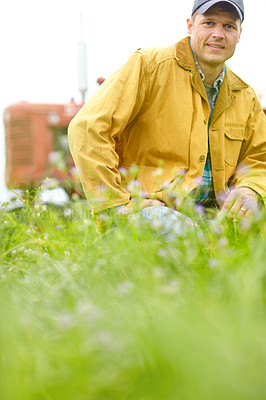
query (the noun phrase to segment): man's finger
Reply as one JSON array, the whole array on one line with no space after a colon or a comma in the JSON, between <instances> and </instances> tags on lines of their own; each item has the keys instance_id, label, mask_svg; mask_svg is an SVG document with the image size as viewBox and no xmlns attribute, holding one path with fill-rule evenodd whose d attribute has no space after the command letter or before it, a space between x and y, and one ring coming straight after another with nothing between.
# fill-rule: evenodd
<instances>
[{"instance_id":1,"label":"man's finger","mask_svg":"<svg viewBox=\"0 0 266 400\"><path fill-rule=\"evenodd\" d=\"M235 202L236 198L235 194L233 191L230 193L229 194L224 202L224 203L221 209L222 212L226 212L232 208Z\"/></svg>"}]
</instances>

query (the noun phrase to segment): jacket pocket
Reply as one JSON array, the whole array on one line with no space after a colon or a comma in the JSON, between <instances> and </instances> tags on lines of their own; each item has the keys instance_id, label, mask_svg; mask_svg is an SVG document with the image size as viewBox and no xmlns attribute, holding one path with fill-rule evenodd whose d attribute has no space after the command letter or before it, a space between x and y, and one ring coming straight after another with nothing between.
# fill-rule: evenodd
<instances>
[{"instance_id":1,"label":"jacket pocket","mask_svg":"<svg viewBox=\"0 0 266 400\"><path fill-rule=\"evenodd\" d=\"M238 161L241 148L244 137L244 130L243 128L233 127L227 127L226 129L225 136L225 140L224 144L225 148L225 162L230 165L232 166L236 166Z\"/></svg>"}]
</instances>

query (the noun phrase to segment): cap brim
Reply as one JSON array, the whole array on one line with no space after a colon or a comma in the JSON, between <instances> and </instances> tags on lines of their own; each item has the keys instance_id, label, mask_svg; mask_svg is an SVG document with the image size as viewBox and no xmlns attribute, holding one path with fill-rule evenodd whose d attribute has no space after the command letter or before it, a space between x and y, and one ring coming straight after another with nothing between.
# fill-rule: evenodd
<instances>
[{"instance_id":1,"label":"cap brim","mask_svg":"<svg viewBox=\"0 0 266 400\"><path fill-rule=\"evenodd\" d=\"M223 0L219 1L215 0L211 0L209 1L208 1L197 9L196 11L200 14L204 14L209 8L216 4L220 2L224 2L228 3L233 6L238 14L238 15L242 22L244 18L243 14L237 5L232 2L228 0Z\"/></svg>"}]
</instances>

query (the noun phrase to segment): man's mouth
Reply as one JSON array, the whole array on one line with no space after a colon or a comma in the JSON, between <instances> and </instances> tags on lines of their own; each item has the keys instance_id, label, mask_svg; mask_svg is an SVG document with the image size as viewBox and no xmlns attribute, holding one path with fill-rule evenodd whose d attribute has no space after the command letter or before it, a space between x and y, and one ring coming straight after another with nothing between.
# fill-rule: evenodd
<instances>
[{"instance_id":1,"label":"man's mouth","mask_svg":"<svg viewBox=\"0 0 266 400\"><path fill-rule=\"evenodd\" d=\"M215 44L208 44L207 46L212 48L221 50L224 49L224 46Z\"/></svg>"}]
</instances>

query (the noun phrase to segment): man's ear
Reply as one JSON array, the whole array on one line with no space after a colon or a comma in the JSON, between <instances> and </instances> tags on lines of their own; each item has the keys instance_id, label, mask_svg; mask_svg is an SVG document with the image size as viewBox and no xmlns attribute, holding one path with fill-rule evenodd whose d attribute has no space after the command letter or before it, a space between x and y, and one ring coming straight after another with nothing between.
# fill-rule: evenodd
<instances>
[{"instance_id":1,"label":"man's ear","mask_svg":"<svg viewBox=\"0 0 266 400\"><path fill-rule=\"evenodd\" d=\"M188 18L190 19L187 19L187 31L189 36L193 35L192 34L193 28L193 23L192 18Z\"/></svg>"},{"instance_id":2,"label":"man's ear","mask_svg":"<svg viewBox=\"0 0 266 400\"><path fill-rule=\"evenodd\" d=\"M239 36L237 42L238 43L240 39L242 32L242 25L240 28Z\"/></svg>"}]
</instances>

